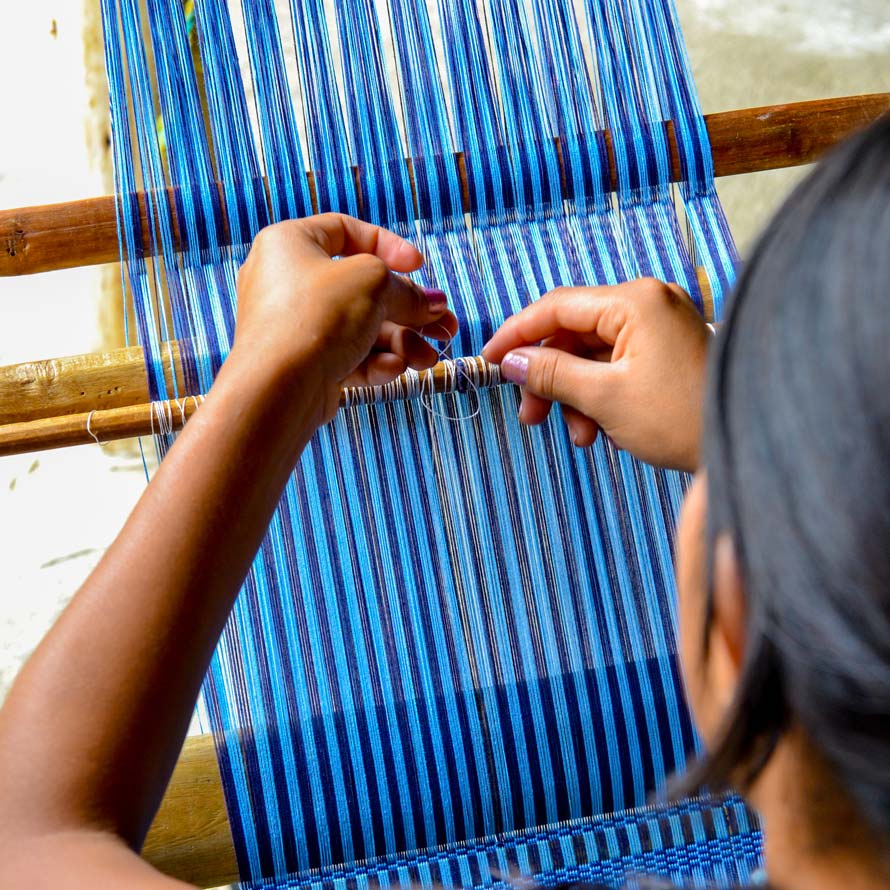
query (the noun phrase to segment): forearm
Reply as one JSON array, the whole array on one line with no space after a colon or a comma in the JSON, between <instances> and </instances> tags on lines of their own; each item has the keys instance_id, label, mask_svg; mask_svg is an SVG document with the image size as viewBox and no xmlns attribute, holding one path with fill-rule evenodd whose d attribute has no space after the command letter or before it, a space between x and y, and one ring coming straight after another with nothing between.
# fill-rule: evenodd
<instances>
[{"instance_id":1,"label":"forearm","mask_svg":"<svg viewBox=\"0 0 890 890\"><path fill-rule=\"evenodd\" d=\"M84 825L114 831L133 845L140 844L168 780L184 736L200 683L223 625L276 506L289 473L323 411L323 392L310 374L272 375L257 356L255 367L233 356L225 365L207 399L180 436L111 548L24 668L0 714L0 828L56 830ZM302 401L294 406L293 392L300 392Z\"/></svg>"}]
</instances>

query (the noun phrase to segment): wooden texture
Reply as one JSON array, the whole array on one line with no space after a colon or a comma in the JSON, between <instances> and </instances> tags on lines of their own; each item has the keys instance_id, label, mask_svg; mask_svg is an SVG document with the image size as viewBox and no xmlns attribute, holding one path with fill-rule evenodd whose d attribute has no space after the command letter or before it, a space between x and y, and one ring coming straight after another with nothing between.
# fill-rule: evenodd
<instances>
[{"instance_id":1,"label":"wooden texture","mask_svg":"<svg viewBox=\"0 0 890 890\"><path fill-rule=\"evenodd\" d=\"M722 176L809 163L841 139L890 110L890 93L885 93L753 108L707 115L705 119L710 138L716 176ZM118 261L119 255L115 203L113 195L74 202L0 211L0 275L29 274L48 270ZM680 167L672 124L667 124L672 159L672 178L680 179ZM149 244L145 194L138 195L145 244ZM459 154L457 160L462 179L465 208L469 203L465 159ZM314 180L309 173L310 191L314 192ZM610 158L614 185L614 159ZM409 175L414 176L409 160Z\"/></svg>"},{"instance_id":2,"label":"wooden texture","mask_svg":"<svg viewBox=\"0 0 890 890\"><path fill-rule=\"evenodd\" d=\"M29 452L86 444L103 444L117 440L180 430L198 408L203 397L187 396L178 400L140 404L68 415L45 417L20 423L12 423L0 426L0 457ZM430 369L419 374L425 391L440 392L450 391L449 384L454 378L451 363L442 361ZM463 360L476 363L480 367L488 365L481 357L472 357ZM348 404L348 390L341 392L341 406ZM500 383L499 375L493 375L492 386ZM408 397L403 393L393 395L390 400Z\"/></svg>"},{"instance_id":3,"label":"wooden texture","mask_svg":"<svg viewBox=\"0 0 890 890\"><path fill-rule=\"evenodd\" d=\"M867 126L890 111L890 92L766 106L705 116L710 140L716 176L727 176L802 165L813 162L840 141Z\"/></svg>"},{"instance_id":4,"label":"wooden texture","mask_svg":"<svg viewBox=\"0 0 890 890\"><path fill-rule=\"evenodd\" d=\"M104 444L112 441L181 429L198 408L198 400L190 396L179 401L155 402L56 417L47 417L22 423L0 425L0 457L23 453L87 444Z\"/></svg>"},{"instance_id":5,"label":"wooden texture","mask_svg":"<svg viewBox=\"0 0 890 890\"><path fill-rule=\"evenodd\" d=\"M145 859L164 873L202 888L217 887L236 882L239 876L212 736L191 736L186 741L162 803L146 839L142 854Z\"/></svg>"},{"instance_id":6,"label":"wooden texture","mask_svg":"<svg viewBox=\"0 0 890 890\"><path fill-rule=\"evenodd\" d=\"M26 422L52 416L70 415L140 404L149 400L144 354L141 347L130 347L102 353L94 353L28 362L0 368L0 425ZM172 341L165 346L170 349L175 377L170 371L170 360L165 361L167 385L171 391L183 391L183 374L178 344Z\"/></svg>"}]
</instances>

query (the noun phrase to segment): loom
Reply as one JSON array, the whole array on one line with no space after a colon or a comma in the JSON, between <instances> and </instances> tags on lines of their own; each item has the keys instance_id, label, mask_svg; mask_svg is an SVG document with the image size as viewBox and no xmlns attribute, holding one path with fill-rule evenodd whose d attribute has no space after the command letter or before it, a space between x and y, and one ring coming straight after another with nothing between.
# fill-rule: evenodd
<instances>
[{"instance_id":1,"label":"loom","mask_svg":"<svg viewBox=\"0 0 890 890\"><path fill-rule=\"evenodd\" d=\"M518 875L548 883L588 880L612 887L646 872L694 885L745 880L759 864L759 830L754 816L733 797L665 803L656 792L699 746L684 702L675 652L671 531L686 480L638 464L601 441L587 452L574 452L557 422L530 432L517 426L515 393L475 356L500 320L556 284L614 282L646 274L681 283L704 314L718 319L738 261L714 189L714 177L810 162L838 139L890 109L890 93L701 116L671 0L338 0L244 1L237 13L218 0L195 0L193 29L175 0L102 0L118 194L113 197L0 213L0 274L23 274L120 259L139 343L103 355L67 357L0 369L0 454L151 434L161 457L206 392L232 341L235 272L262 224L325 209L357 214L415 239L429 259L421 281L446 288L463 325L450 359L382 390L344 393L337 420L318 434L295 472L214 657L202 695L214 734L188 740L143 854L168 874L208 887L239 880L248 887L499 886Z\"/></svg>"}]
</instances>

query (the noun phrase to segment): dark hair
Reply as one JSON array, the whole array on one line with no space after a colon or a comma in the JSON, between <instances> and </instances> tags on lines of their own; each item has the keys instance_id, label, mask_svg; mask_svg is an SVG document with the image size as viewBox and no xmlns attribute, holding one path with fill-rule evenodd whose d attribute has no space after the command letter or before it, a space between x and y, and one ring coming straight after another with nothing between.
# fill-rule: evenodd
<instances>
[{"instance_id":1,"label":"dark hair","mask_svg":"<svg viewBox=\"0 0 890 890\"><path fill-rule=\"evenodd\" d=\"M884 119L834 150L796 190L765 231L741 277L712 357L703 452L709 476L709 550L720 533L730 533L739 556L747 593L747 647L739 689L721 740L691 774L695 781L722 787L743 768L749 782L769 759L778 738L792 723L800 728L879 837L890 837L890 119Z\"/></svg>"}]
</instances>

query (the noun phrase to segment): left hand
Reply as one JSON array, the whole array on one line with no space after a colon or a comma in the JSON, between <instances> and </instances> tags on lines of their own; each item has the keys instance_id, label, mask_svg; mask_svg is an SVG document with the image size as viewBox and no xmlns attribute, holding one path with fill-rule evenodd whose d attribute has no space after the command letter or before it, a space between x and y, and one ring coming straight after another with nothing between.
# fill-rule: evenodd
<instances>
[{"instance_id":1,"label":"left hand","mask_svg":"<svg viewBox=\"0 0 890 890\"><path fill-rule=\"evenodd\" d=\"M556 289L506 321L483 350L484 358L500 364L505 378L524 386L519 420L527 424L539 424L547 417L554 400L560 403L574 445L591 446L601 429L618 447L653 465L691 471L697 468L709 333L687 294L678 286L646 278L612 286Z\"/></svg>"},{"instance_id":2,"label":"left hand","mask_svg":"<svg viewBox=\"0 0 890 890\"><path fill-rule=\"evenodd\" d=\"M331 213L272 225L259 233L238 277L238 311L233 354L261 357L264 366L284 372L294 370L304 392L307 372L319 376L325 398L324 419L334 416L341 386L385 384L410 367L419 370L433 366L438 352L423 338L450 339L457 331L457 318L448 310L444 292L426 291L399 274L420 269L424 259L416 248L392 232L344 215Z\"/></svg>"}]
</instances>

